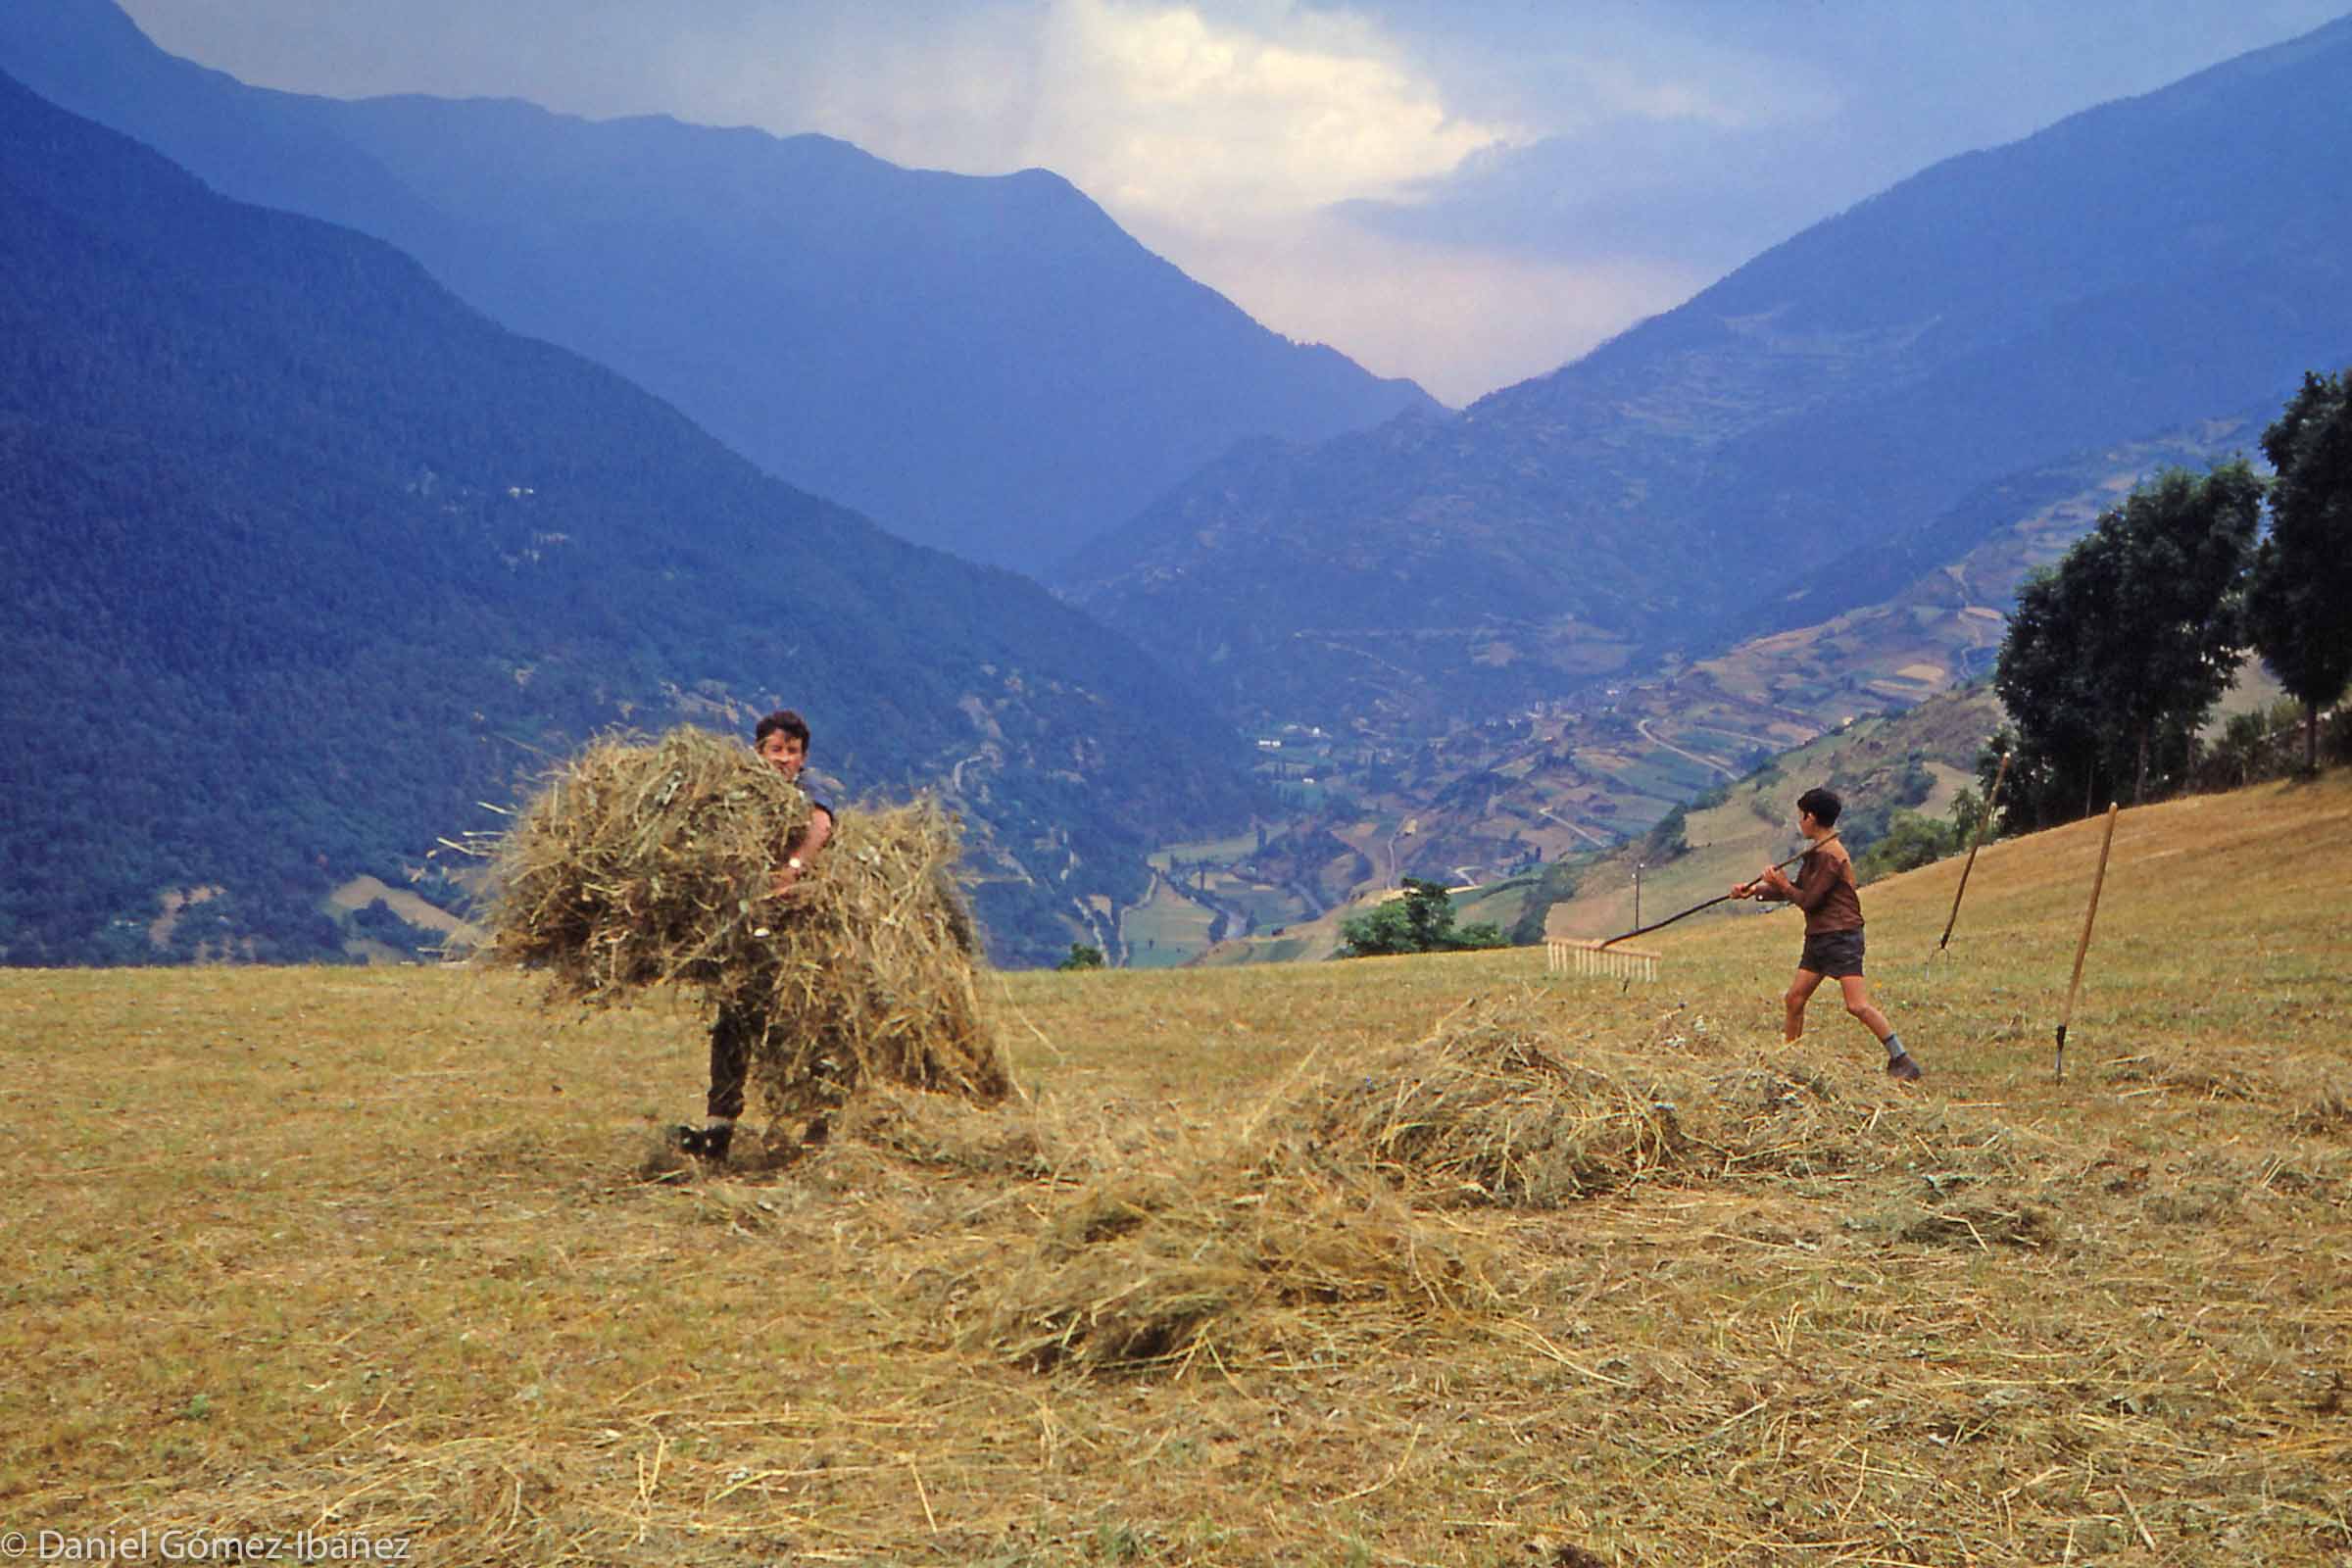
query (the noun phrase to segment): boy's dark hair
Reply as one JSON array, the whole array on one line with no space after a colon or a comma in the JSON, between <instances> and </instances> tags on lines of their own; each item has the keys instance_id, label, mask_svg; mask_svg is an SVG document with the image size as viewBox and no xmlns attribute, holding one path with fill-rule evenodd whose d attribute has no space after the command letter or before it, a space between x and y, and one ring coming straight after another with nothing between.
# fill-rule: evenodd
<instances>
[{"instance_id":1,"label":"boy's dark hair","mask_svg":"<svg viewBox=\"0 0 2352 1568\"><path fill-rule=\"evenodd\" d=\"M789 737L798 740L805 752L810 744L810 730L804 718L794 710L780 710L763 716L757 724L754 735L755 748L760 746L770 734L781 731Z\"/></svg>"},{"instance_id":2,"label":"boy's dark hair","mask_svg":"<svg viewBox=\"0 0 2352 1568\"><path fill-rule=\"evenodd\" d=\"M1817 787L1802 793L1796 803L1799 811L1810 813L1824 828L1834 826L1841 810L1841 800L1837 794L1824 787Z\"/></svg>"}]
</instances>

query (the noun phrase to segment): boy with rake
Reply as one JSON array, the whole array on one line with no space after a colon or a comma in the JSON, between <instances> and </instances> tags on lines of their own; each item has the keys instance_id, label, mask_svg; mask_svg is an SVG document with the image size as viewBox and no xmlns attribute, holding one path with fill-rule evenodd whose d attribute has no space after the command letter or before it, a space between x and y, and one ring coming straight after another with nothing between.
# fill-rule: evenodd
<instances>
[{"instance_id":1,"label":"boy with rake","mask_svg":"<svg viewBox=\"0 0 2352 1568\"><path fill-rule=\"evenodd\" d=\"M736 1123L744 1108L751 1044L762 1034L766 1019L735 1004L721 1003L710 1035L710 1080L705 1126L679 1125L668 1137L673 1148L714 1162L726 1161ZM810 728L797 711L782 709L759 720L752 743L760 757L797 785L808 760ZM785 847L786 857L771 878L769 897L786 897L808 862L831 837L835 817L829 805L810 796L810 817Z\"/></svg>"},{"instance_id":2,"label":"boy with rake","mask_svg":"<svg viewBox=\"0 0 2352 1568\"><path fill-rule=\"evenodd\" d=\"M1794 903L1805 914L1804 941L1796 972L1785 999L1787 1043L1801 1038L1806 1004L1826 976L1838 979L1847 1012L1871 1031L1887 1052L1886 1072L1901 1081L1916 1081L1925 1075L1882 1011L1872 1004L1863 970L1864 923L1850 858L1832 832L1842 806L1835 792L1819 787L1806 791L1797 801L1799 830L1813 847L1804 857L1792 883L1778 866L1767 866L1755 879L1732 888L1732 897Z\"/></svg>"}]
</instances>

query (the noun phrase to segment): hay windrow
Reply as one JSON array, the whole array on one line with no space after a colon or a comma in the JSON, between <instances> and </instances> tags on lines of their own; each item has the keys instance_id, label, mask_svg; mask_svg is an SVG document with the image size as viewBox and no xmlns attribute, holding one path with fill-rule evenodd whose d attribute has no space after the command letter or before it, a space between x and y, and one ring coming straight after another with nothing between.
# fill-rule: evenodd
<instances>
[{"instance_id":1,"label":"hay windrow","mask_svg":"<svg viewBox=\"0 0 2352 1568\"><path fill-rule=\"evenodd\" d=\"M961 1175L1036 1180L1051 1174L1036 1120L1022 1106L982 1108L958 1098L874 1085L858 1097L840 1119L833 1136L838 1140L859 1142L925 1169Z\"/></svg>"},{"instance_id":2,"label":"hay windrow","mask_svg":"<svg viewBox=\"0 0 2352 1568\"><path fill-rule=\"evenodd\" d=\"M1765 1055L1731 1065L1669 1051L1629 1052L1568 1035L1552 1005L1531 993L1474 1000L1448 1015L1419 1043L1387 1051L1300 1086L1274 1117L1335 1157L1360 1160L1420 1203L1547 1208L1667 1180L1685 1184L1854 1170L1909 1157L1908 1139L1928 1111L1869 1071L1835 1085L1801 1055ZM1940 1140L1982 1164L2006 1165L2011 1156L1996 1140L1975 1147L1984 1130L1939 1108Z\"/></svg>"},{"instance_id":3,"label":"hay windrow","mask_svg":"<svg viewBox=\"0 0 2352 1568\"><path fill-rule=\"evenodd\" d=\"M1504 1300L1497 1253L1480 1239L1416 1215L1380 1184L1286 1146L1255 1153L1233 1148L1187 1170L1113 1179L1077 1193L1044 1219L1033 1253L980 1293L977 1317L968 1336L1009 1361L1042 1372L1067 1367L1098 1373L1183 1367L1203 1356L1228 1365L1270 1357L1343 1359L1346 1347L1451 1317L1493 1310Z\"/></svg>"},{"instance_id":4,"label":"hay windrow","mask_svg":"<svg viewBox=\"0 0 2352 1568\"><path fill-rule=\"evenodd\" d=\"M1007 1063L981 1016L972 982L976 939L956 886L957 830L934 801L840 812L832 840L782 898L770 894L771 877L811 811L806 795L738 741L683 726L651 743L601 737L554 774L494 851L498 889L482 959L545 973L548 1003L609 1006L662 986L687 986L740 1021L751 1039L751 1087L770 1115L783 1117L842 1104L865 1082L891 1083L995 1102L1012 1091Z\"/></svg>"},{"instance_id":5,"label":"hay windrow","mask_svg":"<svg viewBox=\"0 0 2352 1568\"><path fill-rule=\"evenodd\" d=\"M1383 1054L1357 1070L1327 1079L1301 1096L1292 1116L1322 1143L1350 1150L1431 1200L1546 1207L1601 1192L1620 1190L1682 1160L1690 1148L1674 1103L1622 1062L1580 1059L1558 1049L1543 1016L1531 1006L1473 1004L1451 1015L1423 1041Z\"/></svg>"},{"instance_id":6,"label":"hay windrow","mask_svg":"<svg viewBox=\"0 0 2352 1568\"><path fill-rule=\"evenodd\" d=\"M1915 1106L1869 1077L1839 1090L1797 1057L1730 1067L1681 1054L1633 1054L1563 1037L1554 1010L1533 996L1466 1003L1421 1041L1280 1089L1271 1104L1211 1146L1097 1180L1044 1214L1026 1250L973 1293L977 1315L966 1337L1032 1370L1136 1371L1268 1358L1344 1359L1369 1343L1439 1318L1496 1312L1515 1293L1491 1237L1432 1212L1468 1203L1507 1208L1547 1208L1671 1179L1685 1187L1889 1166L1936 1147L1950 1167L1925 1177L1935 1196L2011 1167L2010 1132ZM1906 1240L2047 1248L2056 1238L2048 1209L2026 1204L1942 1207L1905 1232Z\"/></svg>"},{"instance_id":7,"label":"hay windrow","mask_svg":"<svg viewBox=\"0 0 2352 1568\"><path fill-rule=\"evenodd\" d=\"M2288 1124L2291 1130L2305 1136L2331 1136L2352 1138L2352 1084L2330 1084L2315 1090L2289 1113Z\"/></svg>"}]
</instances>

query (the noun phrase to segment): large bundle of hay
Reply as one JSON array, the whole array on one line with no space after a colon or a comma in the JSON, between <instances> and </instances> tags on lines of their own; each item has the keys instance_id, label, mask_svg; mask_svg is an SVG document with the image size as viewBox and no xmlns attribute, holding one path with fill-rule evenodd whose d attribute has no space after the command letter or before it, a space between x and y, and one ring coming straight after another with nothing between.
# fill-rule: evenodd
<instances>
[{"instance_id":1,"label":"large bundle of hay","mask_svg":"<svg viewBox=\"0 0 2352 1568\"><path fill-rule=\"evenodd\" d=\"M1542 1207L1623 1188L1682 1159L1689 1147L1673 1101L1637 1062L1561 1055L1551 1045L1551 1028L1534 1003L1470 1004L1444 1021L1428 1038L1309 1087L1290 1113L1322 1146L1356 1154L1431 1200Z\"/></svg>"},{"instance_id":2,"label":"large bundle of hay","mask_svg":"<svg viewBox=\"0 0 2352 1568\"><path fill-rule=\"evenodd\" d=\"M547 973L550 1002L610 1005L660 985L687 985L734 1014L752 1036L752 1087L778 1117L838 1103L868 1079L996 1101L1010 1091L1007 1066L980 1016L972 989L973 934L954 880L957 834L934 802L840 813L833 839L783 898L770 896L770 879L810 808L800 790L741 743L686 726L650 745L614 737L598 740L554 775L496 850L498 890L483 957Z\"/></svg>"}]
</instances>

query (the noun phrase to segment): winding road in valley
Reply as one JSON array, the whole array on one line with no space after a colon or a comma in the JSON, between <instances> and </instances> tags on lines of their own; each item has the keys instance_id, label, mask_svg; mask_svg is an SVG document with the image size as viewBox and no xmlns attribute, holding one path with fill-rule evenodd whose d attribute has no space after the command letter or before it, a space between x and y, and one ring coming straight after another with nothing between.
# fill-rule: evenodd
<instances>
[{"instance_id":1,"label":"winding road in valley","mask_svg":"<svg viewBox=\"0 0 2352 1568\"><path fill-rule=\"evenodd\" d=\"M1664 740L1650 730L1648 718L1637 720L1636 729L1646 740L1658 748L1718 771L1728 778L1736 778L1740 776L1729 763L1685 749Z\"/></svg>"}]
</instances>

